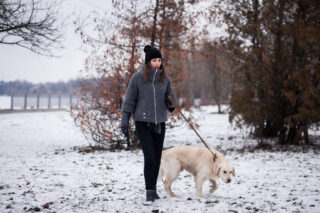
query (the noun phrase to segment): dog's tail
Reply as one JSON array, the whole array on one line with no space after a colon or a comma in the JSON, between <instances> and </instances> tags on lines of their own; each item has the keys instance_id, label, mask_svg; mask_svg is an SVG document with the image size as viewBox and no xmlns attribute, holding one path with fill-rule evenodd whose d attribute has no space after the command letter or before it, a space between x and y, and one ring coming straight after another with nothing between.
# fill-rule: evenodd
<instances>
[{"instance_id":1,"label":"dog's tail","mask_svg":"<svg viewBox=\"0 0 320 213\"><path fill-rule=\"evenodd\" d=\"M163 169L161 165L160 164L159 174L158 175L157 182L161 181L163 177L164 173L163 175Z\"/></svg>"},{"instance_id":2,"label":"dog's tail","mask_svg":"<svg viewBox=\"0 0 320 213\"><path fill-rule=\"evenodd\" d=\"M166 166L165 155L166 157L167 151L167 150L173 148L173 146L171 147L165 148L163 149L161 162L158 176L157 181L158 182L162 180L165 174L164 173L164 166Z\"/></svg>"}]
</instances>

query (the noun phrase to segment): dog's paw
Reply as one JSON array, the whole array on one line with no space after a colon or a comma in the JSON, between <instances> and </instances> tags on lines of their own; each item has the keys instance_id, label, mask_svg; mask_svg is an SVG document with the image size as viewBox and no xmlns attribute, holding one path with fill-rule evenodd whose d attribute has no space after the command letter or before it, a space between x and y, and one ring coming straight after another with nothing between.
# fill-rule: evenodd
<instances>
[{"instance_id":1,"label":"dog's paw","mask_svg":"<svg viewBox=\"0 0 320 213\"><path fill-rule=\"evenodd\" d=\"M215 192L217 189L217 187L210 187L212 188L208 191L211 193Z\"/></svg>"},{"instance_id":2,"label":"dog's paw","mask_svg":"<svg viewBox=\"0 0 320 213\"><path fill-rule=\"evenodd\" d=\"M206 202L206 198L202 197L197 197L197 201L201 203L202 203Z\"/></svg>"},{"instance_id":3,"label":"dog's paw","mask_svg":"<svg viewBox=\"0 0 320 213\"><path fill-rule=\"evenodd\" d=\"M203 198L203 194L201 193L199 193L197 194L198 198Z\"/></svg>"},{"instance_id":4,"label":"dog's paw","mask_svg":"<svg viewBox=\"0 0 320 213\"><path fill-rule=\"evenodd\" d=\"M173 198L177 196L172 192L172 193L169 194L169 196Z\"/></svg>"},{"instance_id":5,"label":"dog's paw","mask_svg":"<svg viewBox=\"0 0 320 213\"><path fill-rule=\"evenodd\" d=\"M211 193L215 192L217 189L218 188L217 183L215 180L210 180L211 184L212 183L211 187L209 191Z\"/></svg>"}]
</instances>

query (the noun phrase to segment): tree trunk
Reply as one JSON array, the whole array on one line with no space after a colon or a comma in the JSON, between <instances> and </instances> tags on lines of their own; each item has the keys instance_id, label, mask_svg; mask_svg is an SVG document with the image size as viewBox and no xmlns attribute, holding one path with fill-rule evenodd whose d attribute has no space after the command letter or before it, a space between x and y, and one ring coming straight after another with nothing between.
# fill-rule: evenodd
<instances>
[{"instance_id":1,"label":"tree trunk","mask_svg":"<svg viewBox=\"0 0 320 213\"><path fill-rule=\"evenodd\" d=\"M254 136L260 138L258 139L263 138L263 128L264 128L263 124L258 125L260 126L255 127L254 132Z\"/></svg>"},{"instance_id":2,"label":"tree trunk","mask_svg":"<svg viewBox=\"0 0 320 213\"><path fill-rule=\"evenodd\" d=\"M218 108L218 113L221 114L222 114L220 102L219 101L217 102Z\"/></svg>"},{"instance_id":3,"label":"tree trunk","mask_svg":"<svg viewBox=\"0 0 320 213\"><path fill-rule=\"evenodd\" d=\"M301 138L301 133L299 133L298 129L295 124L294 126L290 127L286 141L287 144L294 145L298 145Z\"/></svg>"},{"instance_id":4,"label":"tree trunk","mask_svg":"<svg viewBox=\"0 0 320 213\"><path fill-rule=\"evenodd\" d=\"M282 145L286 144L286 135L287 127L283 124L282 123L282 128L280 129L280 133L278 139L279 137L279 144L284 144Z\"/></svg>"},{"instance_id":5,"label":"tree trunk","mask_svg":"<svg viewBox=\"0 0 320 213\"><path fill-rule=\"evenodd\" d=\"M304 127L304 130L303 131L305 144L309 144L309 138L308 131L308 127Z\"/></svg>"},{"instance_id":6,"label":"tree trunk","mask_svg":"<svg viewBox=\"0 0 320 213\"><path fill-rule=\"evenodd\" d=\"M153 25L152 29L151 42L151 46L153 47L155 42L156 36L156 32L157 20L159 4L159 0L156 0L156 6L154 10Z\"/></svg>"},{"instance_id":7,"label":"tree trunk","mask_svg":"<svg viewBox=\"0 0 320 213\"><path fill-rule=\"evenodd\" d=\"M263 131L263 136L268 138L269 137L276 137L278 134L278 132L280 125L273 123L275 122L267 121Z\"/></svg>"},{"instance_id":8,"label":"tree trunk","mask_svg":"<svg viewBox=\"0 0 320 213\"><path fill-rule=\"evenodd\" d=\"M162 34L164 34L165 24L164 24L166 20L166 0L163 0L162 3L162 20L160 26L159 41L159 50L162 51L163 43L164 39L163 38L164 35Z\"/></svg>"}]
</instances>

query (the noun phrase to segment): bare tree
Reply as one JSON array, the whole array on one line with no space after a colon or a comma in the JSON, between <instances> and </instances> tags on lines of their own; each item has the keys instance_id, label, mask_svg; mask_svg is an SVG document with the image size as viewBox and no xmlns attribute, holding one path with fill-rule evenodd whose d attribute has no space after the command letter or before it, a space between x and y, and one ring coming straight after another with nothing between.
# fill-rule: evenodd
<instances>
[{"instance_id":1,"label":"bare tree","mask_svg":"<svg viewBox=\"0 0 320 213\"><path fill-rule=\"evenodd\" d=\"M61 43L62 35L60 32L61 26L58 26L57 17L57 12L56 7L58 3L57 1L53 1L49 4L44 4L43 1L37 0L0 0L0 44L13 45L19 46L41 55L53 56L52 51L54 49L61 49L62 47Z\"/></svg>"},{"instance_id":2,"label":"bare tree","mask_svg":"<svg viewBox=\"0 0 320 213\"><path fill-rule=\"evenodd\" d=\"M129 0L114 0L113 3L114 10L111 14L113 18L96 14L92 20L94 24L86 24L92 19L80 20L75 21L76 30L80 35L83 41L85 47L90 53L85 65L84 72L89 78L88 82L82 85L79 91L81 97L79 105L72 108L71 114L83 132L90 144L112 148L134 148L138 146L138 141L134 131L133 123L132 121L129 130L130 134L130 138L126 140L120 130L120 124L122 100L129 80L134 73L141 69L144 54L143 47L147 44L153 44L161 50L165 65L166 72L171 79L177 97L184 97L184 102L180 105L185 109L190 108L190 104L186 103L184 94L180 91L180 85L185 79L184 71L189 42L188 36L192 37L192 32L190 32L188 26L192 24L189 20L192 19L183 2L177 3L167 0L155 0L154 4L140 4L145 1ZM181 119L176 109L175 116L171 117L169 124L171 126L181 123ZM95 35L89 34L86 26L94 27ZM192 121L192 111L188 110L187 118Z\"/></svg>"}]
</instances>

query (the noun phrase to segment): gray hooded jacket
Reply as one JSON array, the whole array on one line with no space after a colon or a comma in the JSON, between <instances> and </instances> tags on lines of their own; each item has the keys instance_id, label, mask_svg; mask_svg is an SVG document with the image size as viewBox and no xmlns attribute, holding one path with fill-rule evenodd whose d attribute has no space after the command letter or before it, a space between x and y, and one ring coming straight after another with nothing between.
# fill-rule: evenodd
<instances>
[{"instance_id":1,"label":"gray hooded jacket","mask_svg":"<svg viewBox=\"0 0 320 213\"><path fill-rule=\"evenodd\" d=\"M126 92L125 99L122 106L122 112L128 112L132 114L134 121L152 122L156 124L167 121L167 109L165 103L165 97L171 96L175 101L176 99L172 87L170 79L167 77L163 83L160 81L161 77L162 69L151 69L149 81L145 82L143 76L144 65L140 71L133 74L131 78Z\"/></svg>"}]
</instances>

